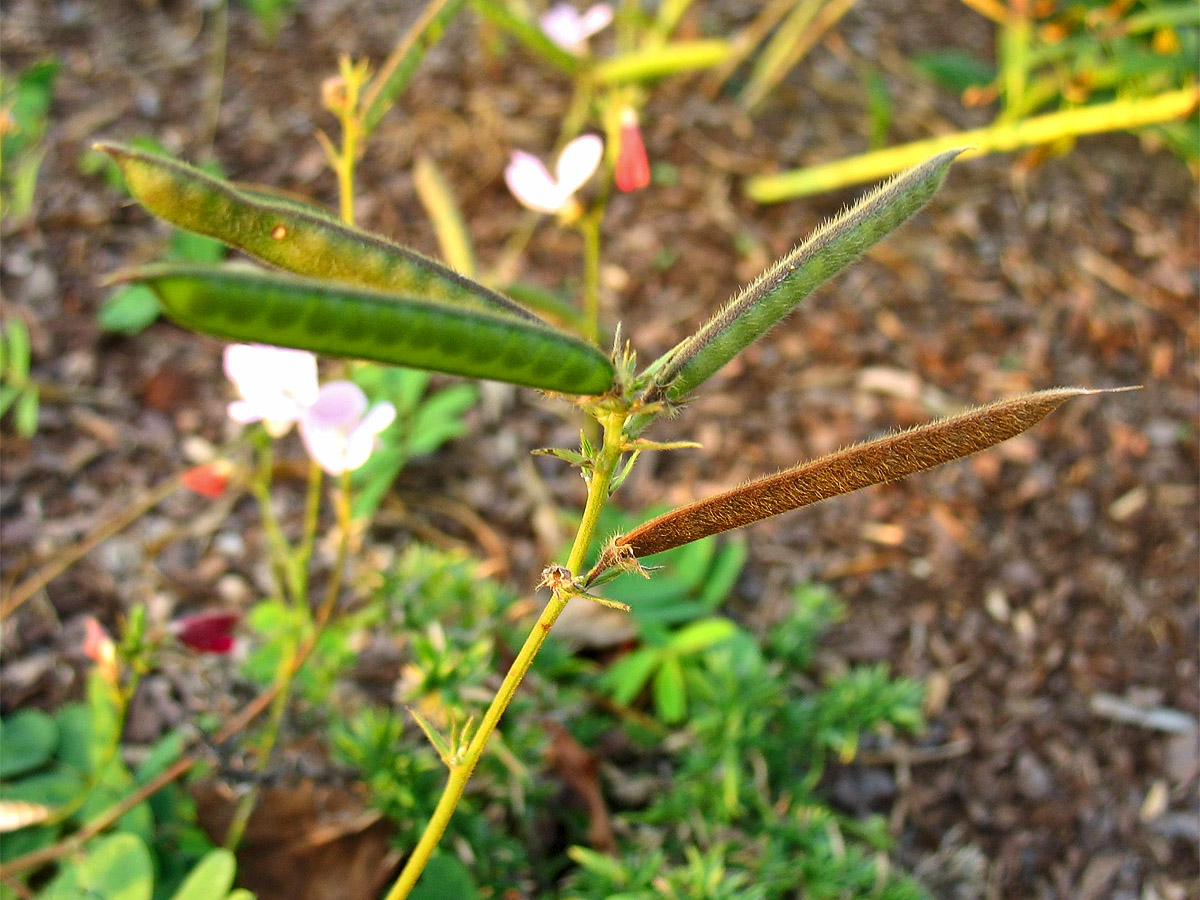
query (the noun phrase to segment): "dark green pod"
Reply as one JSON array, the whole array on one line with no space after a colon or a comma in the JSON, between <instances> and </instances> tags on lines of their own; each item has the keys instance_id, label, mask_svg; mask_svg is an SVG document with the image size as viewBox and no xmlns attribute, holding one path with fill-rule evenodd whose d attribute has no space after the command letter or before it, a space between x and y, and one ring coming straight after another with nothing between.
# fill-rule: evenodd
<instances>
[{"instance_id":1,"label":"dark green pod","mask_svg":"<svg viewBox=\"0 0 1200 900\"><path fill-rule=\"evenodd\" d=\"M579 396L606 393L614 383L613 364L596 346L564 333L505 315L413 299L246 268L173 265L154 265L119 273L118 280L144 283L154 290L168 316L182 326L228 339L285 346L338 357L368 360L471 377L491 379Z\"/></svg>"},{"instance_id":2,"label":"dark green pod","mask_svg":"<svg viewBox=\"0 0 1200 900\"><path fill-rule=\"evenodd\" d=\"M178 160L122 145L101 142L95 146L110 155L121 169L131 192L150 212L182 228L216 238L263 261L293 273L511 316L540 323L536 316L513 301L412 250L365 231L345 225L317 207L218 179Z\"/></svg>"}]
</instances>

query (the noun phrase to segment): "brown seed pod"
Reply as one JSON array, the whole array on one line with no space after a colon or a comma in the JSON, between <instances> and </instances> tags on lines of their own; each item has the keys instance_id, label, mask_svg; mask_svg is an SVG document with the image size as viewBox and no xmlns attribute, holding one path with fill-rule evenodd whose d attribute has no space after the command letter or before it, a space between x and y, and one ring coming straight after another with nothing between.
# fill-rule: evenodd
<instances>
[{"instance_id":1,"label":"brown seed pod","mask_svg":"<svg viewBox=\"0 0 1200 900\"><path fill-rule=\"evenodd\" d=\"M648 556L870 485L893 481L988 448L1031 427L1068 398L1106 391L1077 388L1059 388L1028 394L995 403L842 450L674 510L649 521L611 542L586 580L587 585L608 568L628 563L629 557Z\"/></svg>"}]
</instances>

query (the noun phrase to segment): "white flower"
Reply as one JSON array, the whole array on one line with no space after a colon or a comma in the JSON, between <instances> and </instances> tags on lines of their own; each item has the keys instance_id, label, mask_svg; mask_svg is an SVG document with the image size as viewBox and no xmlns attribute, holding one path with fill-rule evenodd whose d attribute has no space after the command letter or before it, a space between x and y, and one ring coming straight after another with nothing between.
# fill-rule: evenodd
<instances>
[{"instance_id":1,"label":"white flower","mask_svg":"<svg viewBox=\"0 0 1200 900\"><path fill-rule=\"evenodd\" d=\"M509 189L523 205L540 212L555 213L563 211L572 201L572 195L594 174L603 156L603 143L597 135L583 135L570 142L561 153L555 166L555 176L551 176L544 164L535 157L522 151L514 151L504 174Z\"/></svg>"},{"instance_id":2,"label":"white flower","mask_svg":"<svg viewBox=\"0 0 1200 900\"><path fill-rule=\"evenodd\" d=\"M329 474L336 475L359 468L365 463L374 448L376 436L391 424L397 414L391 403L380 403L367 410L367 397L358 386L349 381L335 381L322 386L315 401L304 410L299 420L300 433L311 458Z\"/></svg>"},{"instance_id":3,"label":"white flower","mask_svg":"<svg viewBox=\"0 0 1200 900\"><path fill-rule=\"evenodd\" d=\"M555 44L575 55L584 55L587 51L587 39L610 24L613 19L613 10L607 3L595 4L581 15L572 5L566 2L560 2L555 4L539 21L542 30Z\"/></svg>"},{"instance_id":4,"label":"white flower","mask_svg":"<svg viewBox=\"0 0 1200 900\"><path fill-rule=\"evenodd\" d=\"M317 365L315 357L308 352L260 345L237 344L227 347L224 354L224 369L243 399L230 404L228 410L230 417L241 424L262 420L266 429L273 437L280 437L300 418L304 410L318 399Z\"/></svg>"}]
</instances>

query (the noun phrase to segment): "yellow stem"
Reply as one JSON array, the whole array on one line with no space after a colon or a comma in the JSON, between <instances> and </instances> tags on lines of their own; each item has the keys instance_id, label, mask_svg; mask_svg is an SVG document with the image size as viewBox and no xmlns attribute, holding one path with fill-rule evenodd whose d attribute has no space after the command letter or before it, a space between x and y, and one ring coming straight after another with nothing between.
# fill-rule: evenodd
<instances>
[{"instance_id":1,"label":"yellow stem","mask_svg":"<svg viewBox=\"0 0 1200 900\"><path fill-rule=\"evenodd\" d=\"M437 846L490 737L558 617L572 595L561 590L555 590L524 643L459 762L451 766L446 787L425 830L385 900L404 900L415 885ZM573 575L577 574L586 556L600 513L609 495L609 485L620 461L625 412L611 413L604 422L604 443L588 484L587 503L566 565Z\"/></svg>"}]
</instances>

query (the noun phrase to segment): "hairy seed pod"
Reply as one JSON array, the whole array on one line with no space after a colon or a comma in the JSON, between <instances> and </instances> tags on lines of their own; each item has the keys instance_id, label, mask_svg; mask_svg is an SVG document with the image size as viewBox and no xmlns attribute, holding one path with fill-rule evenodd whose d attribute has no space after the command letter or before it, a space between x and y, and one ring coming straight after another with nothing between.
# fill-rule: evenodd
<instances>
[{"instance_id":1,"label":"hairy seed pod","mask_svg":"<svg viewBox=\"0 0 1200 900\"><path fill-rule=\"evenodd\" d=\"M540 323L540 319L515 302L414 251L363 230L347 226L318 207L258 189L236 186L177 160L130 147L103 142L95 145L116 160L133 195L152 213L184 229L216 238L265 262L294 273L509 316Z\"/></svg>"},{"instance_id":2,"label":"hairy seed pod","mask_svg":"<svg viewBox=\"0 0 1200 900\"><path fill-rule=\"evenodd\" d=\"M988 448L1031 427L1068 398L1105 391L1076 388L1059 388L1028 394L995 403L842 450L664 514L619 537L608 546L588 578L588 583L611 566L629 563L630 558L648 556L871 485L893 481Z\"/></svg>"},{"instance_id":3,"label":"hairy seed pod","mask_svg":"<svg viewBox=\"0 0 1200 900\"><path fill-rule=\"evenodd\" d=\"M767 270L726 305L695 334L686 339L648 367L655 377L646 400L680 400L789 314L810 293L917 212L940 186L950 165L961 149L942 153L880 185L847 210L820 226L809 238Z\"/></svg>"},{"instance_id":4,"label":"hairy seed pod","mask_svg":"<svg viewBox=\"0 0 1200 900\"><path fill-rule=\"evenodd\" d=\"M232 340L266 343L340 357L359 359L499 381L577 395L602 394L614 384L613 364L596 346L564 333L505 315L410 299L292 276L233 267L155 265L119 273L118 280L144 283L154 290L168 316L183 326Z\"/></svg>"}]
</instances>

